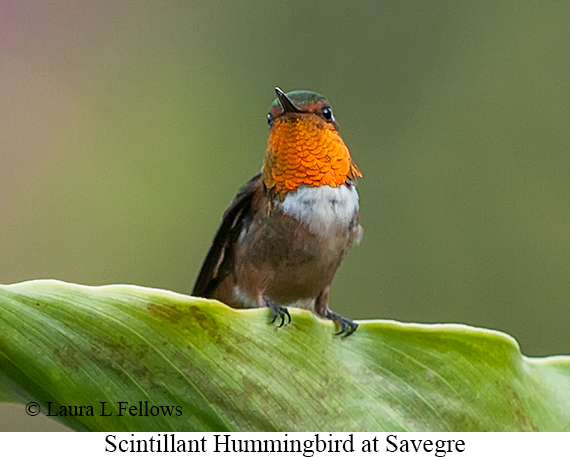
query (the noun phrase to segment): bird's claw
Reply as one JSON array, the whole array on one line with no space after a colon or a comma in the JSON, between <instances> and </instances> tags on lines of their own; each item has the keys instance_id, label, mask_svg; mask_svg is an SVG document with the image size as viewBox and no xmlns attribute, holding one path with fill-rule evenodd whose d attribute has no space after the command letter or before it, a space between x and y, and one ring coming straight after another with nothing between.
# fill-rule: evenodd
<instances>
[{"instance_id":1,"label":"bird's claw","mask_svg":"<svg viewBox=\"0 0 570 457\"><path fill-rule=\"evenodd\" d=\"M270 309L273 315L273 320L272 318L271 324L275 322L278 316L282 319L278 327L282 327L285 323L285 318L286 316L288 325L291 321L291 317L289 312L287 308L282 306L277 305L276 303L269 299L265 299L266 304Z\"/></svg>"},{"instance_id":2,"label":"bird's claw","mask_svg":"<svg viewBox=\"0 0 570 457\"><path fill-rule=\"evenodd\" d=\"M326 317L331 320L338 323L341 327L340 331L334 334L337 335L342 335L343 338L347 337L354 333L358 329L358 324L353 321L331 311L328 311Z\"/></svg>"}]
</instances>

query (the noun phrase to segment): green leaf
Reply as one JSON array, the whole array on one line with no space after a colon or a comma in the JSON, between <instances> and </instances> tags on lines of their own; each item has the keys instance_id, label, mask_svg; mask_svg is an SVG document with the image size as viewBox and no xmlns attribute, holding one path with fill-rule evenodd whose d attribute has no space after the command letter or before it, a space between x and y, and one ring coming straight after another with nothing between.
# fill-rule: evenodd
<instances>
[{"instance_id":1,"label":"green leaf","mask_svg":"<svg viewBox=\"0 0 570 457\"><path fill-rule=\"evenodd\" d=\"M561 356L538 359L523 357L515 340L499 332L460 325L432 325L404 324L391 321L362 321L356 333L347 338L335 337L333 323L319 319L307 311L291 309L292 323L282 328L270 323L269 310L234 310L220 303L153 289L124 285L89 287L53 281L33 281L0 287L0 400L14 402L38 401L45 413L50 401L52 413L60 412L61 406L93 406L93 416L58 416L54 418L77 430L184 431L321 431L506 431L515 430L570 431L570 358ZM175 409L153 416L160 406L179 406L180 416ZM105 402L111 416L101 416L101 402ZM119 402L128 402L128 408L120 415Z\"/></svg>"}]
</instances>

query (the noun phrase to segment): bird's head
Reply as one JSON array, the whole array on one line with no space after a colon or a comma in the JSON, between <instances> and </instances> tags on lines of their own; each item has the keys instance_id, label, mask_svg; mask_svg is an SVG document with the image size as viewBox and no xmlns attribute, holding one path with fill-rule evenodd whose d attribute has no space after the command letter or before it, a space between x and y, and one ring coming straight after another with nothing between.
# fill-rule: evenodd
<instances>
[{"instance_id":1,"label":"bird's head","mask_svg":"<svg viewBox=\"0 0 570 457\"><path fill-rule=\"evenodd\" d=\"M336 187L362 176L356 165L352 162L349 150L339 134L338 126L331 107L325 97L315 92L307 91L293 91L286 94L276 87L277 98L273 103L268 114L268 122L270 126L270 133L263 168L263 178L266 186L279 196L296 190L299 186L304 185L315 187L325 185Z\"/></svg>"}]
</instances>

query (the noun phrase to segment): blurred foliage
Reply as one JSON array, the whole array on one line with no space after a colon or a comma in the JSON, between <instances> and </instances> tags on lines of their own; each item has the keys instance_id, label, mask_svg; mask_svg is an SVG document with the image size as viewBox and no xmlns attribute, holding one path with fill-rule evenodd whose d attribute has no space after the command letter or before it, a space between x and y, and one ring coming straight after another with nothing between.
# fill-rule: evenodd
<instances>
[{"instance_id":1,"label":"blurred foliage","mask_svg":"<svg viewBox=\"0 0 570 457\"><path fill-rule=\"evenodd\" d=\"M570 324L570 115L570 5L566 3L425 1L401 2L283 1L279 2L139 1L35 2L24 0L3 3L0 19L0 234L0 283L10 283L32 278L52 278L88 284L131 283L189 292L223 211L239 186L260 169L267 133L265 115L277 84L286 91L304 88L318 91L328 96L355 160L365 175L359 184L365 233L362 245L348 256L333 285L332 308L351 318L386 318L422 322L460 322L503 330L515 336L527 355L570 353L567 331Z\"/></svg>"}]
</instances>

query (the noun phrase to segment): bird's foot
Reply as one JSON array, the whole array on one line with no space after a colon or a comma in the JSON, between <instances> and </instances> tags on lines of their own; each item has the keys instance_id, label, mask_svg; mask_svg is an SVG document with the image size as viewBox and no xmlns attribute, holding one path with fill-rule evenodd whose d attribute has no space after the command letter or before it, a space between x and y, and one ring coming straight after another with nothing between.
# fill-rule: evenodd
<instances>
[{"instance_id":1,"label":"bird's foot","mask_svg":"<svg viewBox=\"0 0 570 457\"><path fill-rule=\"evenodd\" d=\"M325 317L333 321L338 323L341 327L340 331L334 334L337 335L342 335L342 337L347 337L354 333L358 327L357 323L329 310L328 310Z\"/></svg>"},{"instance_id":2,"label":"bird's foot","mask_svg":"<svg viewBox=\"0 0 570 457\"><path fill-rule=\"evenodd\" d=\"M288 320L287 324L291 322L291 317L287 308L282 306L277 305L276 303L269 299L264 297L264 301L273 314L273 318L271 323L274 323L279 316L281 320L279 327L282 327L285 323L285 316Z\"/></svg>"}]
</instances>

